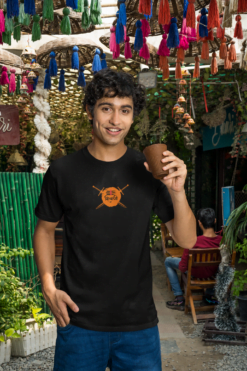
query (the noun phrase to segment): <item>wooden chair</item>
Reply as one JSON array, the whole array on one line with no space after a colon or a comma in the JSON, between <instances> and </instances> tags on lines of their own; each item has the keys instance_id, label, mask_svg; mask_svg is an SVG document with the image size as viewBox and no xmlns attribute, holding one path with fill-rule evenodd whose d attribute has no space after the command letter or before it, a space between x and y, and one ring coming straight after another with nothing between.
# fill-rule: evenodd
<instances>
[{"instance_id":1,"label":"wooden chair","mask_svg":"<svg viewBox=\"0 0 247 371\"><path fill-rule=\"evenodd\" d=\"M197 324L197 320L202 320L210 318L214 318L214 314L205 314L197 315L196 312L203 312L214 309L214 306L211 305L195 307L194 301L199 301L203 299L203 294L193 293L195 291L202 290L205 292L205 288L213 288L216 283L215 277L210 277L206 279L202 278L195 278L191 276L192 267L218 267L221 261L220 248L209 248L207 249L191 249L189 253L189 257L188 268L187 274L182 273L182 280L184 285L185 291L185 314L191 311L193 319L194 324ZM235 250L232 255L231 264L234 268L235 262L236 254Z\"/></svg>"}]
</instances>

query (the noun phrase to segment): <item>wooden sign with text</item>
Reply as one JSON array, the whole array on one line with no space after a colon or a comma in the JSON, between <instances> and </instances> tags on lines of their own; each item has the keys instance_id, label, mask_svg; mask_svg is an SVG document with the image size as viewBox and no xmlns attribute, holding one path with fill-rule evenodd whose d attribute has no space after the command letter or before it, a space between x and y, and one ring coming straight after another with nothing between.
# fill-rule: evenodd
<instances>
[{"instance_id":1,"label":"wooden sign with text","mask_svg":"<svg viewBox=\"0 0 247 371\"><path fill-rule=\"evenodd\" d=\"M18 145L20 142L20 138L19 117L19 111L17 106L13 105L0 105L0 145Z\"/></svg>"}]
</instances>

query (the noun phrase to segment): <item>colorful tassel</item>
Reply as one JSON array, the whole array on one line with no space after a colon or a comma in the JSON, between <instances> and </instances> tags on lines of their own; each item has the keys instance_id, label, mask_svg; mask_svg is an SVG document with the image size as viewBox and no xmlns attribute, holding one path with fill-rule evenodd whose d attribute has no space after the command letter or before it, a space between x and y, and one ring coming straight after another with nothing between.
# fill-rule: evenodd
<instances>
[{"instance_id":1,"label":"colorful tassel","mask_svg":"<svg viewBox=\"0 0 247 371\"><path fill-rule=\"evenodd\" d=\"M187 39L188 43L192 42L196 42L197 38L197 33L195 28L190 28L190 34L188 34Z\"/></svg>"},{"instance_id":2,"label":"colorful tassel","mask_svg":"<svg viewBox=\"0 0 247 371\"><path fill-rule=\"evenodd\" d=\"M189 44L186 36L179 35L180 42L178 47L184 49L182 50L187 50L189 48Z\"/></svg>"},{"instance_id":3,"label":"colorful tassel","mask_svg":"<svg viewBox=\"0 0 247 371\"><path fill-rule=\"evenodd\" d=\"M16 91L16 95L20 95L21 80L21 76L19 74L17 77Z\"/></svg>"},{"instance_id":4,"label":"colorful tassel","mask_svg":"<svg viewBox=\"0 0 247 371\"><path fill-rule=\"evenodd\" d=\"M127 35L126 37L125 42L125 52L124 50L125 59L129 59L132 58L132 54L129 41L130 41L130 39Z\"/></svg>"},{"instance_id":5,"label":"colorful tassel","mask_svg":"<svg viewBox=\"0 0 247 371\"><path fill-rule=\"evenodd\" d=\"M151 15L151 6L152 0L139 0L139 13L146 15Z\"/></svg>"},{"instance_id":6,"label":"colorful tassel","mask_svg":"<svg viewBox=\"0 0 247 371\"><path fill-rule=\"evenodd\" d=\"M116 49L116 33L115 35L116 28L115 26L111 26L110 29L110 35L109 48L111 52L114 52Z\"/></svg>"},{"instance_id":7,"label":"colorful tassel","mask_svg":"<svg viewBox=\"0 0 247 371\"><path fill-rule=\"evenodd\" d=\"M235 19L237 22L235 26L234 35L235 38L239 39L243 39L243 33L242 29L241 16L239 15L238 14L235 18Z\"/></svg>"},{"instance_id":8,"label":"colorful tassel","mask_svg":"<svg viewBox=\"0 0 247 371\"><path fill-rule=\"evenodd\" d=\"M216 28L220 26L219 15L219 11L218 7L217 2L216 0L210 0L209 8L208 13L208 29L212 29L216 27Z\"/></svg>"},{"instance_id":9,"label":"colorful tassel","mask_svg":"<svg viewBox=\"0 0 247 371\"><path fill-rule=\"evenodd\" d=\"M72 69L76 69L79 70L79 57L78 50L79 50L78 46L74 46L72 50L73 51L71 59L71 67Z\"/></svg>"},{"instance_id":10,"label":"colorful tassel","mask_svg":"<svg viewBox=\"0 0 247 371\"><path fill-rule=\"evenodd\" d=\"M136 23L136 29L134 45L134 50L139 51L140 51L140 50L143 46L143 37L142 30L141 28L142 24L140 20L139 19Z\"/></svg>"},{"instance_id":11,"label":"colorful tassel","mask_svg":"<svg viewBox=\"0 0 247 371\"><path fill-rule=\"evenodd\" d=\"M24 9L25 13L30 15L34 15L36 14L35 7L35 0L24 0Z\"/></svg>"},{"instance_id":12,"label":"colorful tassel","mask_svg":"<svg viewBox=\"0 0 247 371\"><path fill-rule=\"evenodd\" d=\"M218 72L218 68L217 63L216 54L214 51L212 54L211 69L211 74L214 75Z\"/></svg>"},{"instance_id":13,"label":"colorful tassel","mask_svg":"<svg viewBox=\"0 0 247 371\"><path fill-rule=\"evenodd\" d=\"M177 59L182 62L183 62L185 57L183 48L178 48L177 53Z\"/></svg>"},{"instance_id":14,"label":"colorful tassel","mask_svg":"<svg viewBox=\"0 0 247 371\"><path fill-rule=\"evenodd\" d=\"M178 47L180 40L179 42L179 37L177 24L177 20L176 18L172 18L171 23L170 30L169 28L169 33L167 41L167 45L169 49Z\"/></svg>"},{"instance_id":15,"label":"colorful tassel","mask_svg":"<svg viewBox=\"0 0 247 371\"><path fill-rule=\"evenodd\" d=\"M86 83L84 73L85 68L82 65L80 68L79 77L78 75L77 85L83 87L87 86L86 85Z\"/></svg>"},{"instance_id":16,"label":"colorful tassel","mask_svg":"<svg viewBox=\"0 0 247 371\"><path fill-rule=\"evenodd\" d=\"M195 0L188 0L189 2L187 10L186 19L186 23L187 27L195 28L195 10L194 3L195 5Z\"/></svg>"},{"instance_id":17,"label":"colorful tassel","mask_svg":"<svg viewBox=\"0 0 247 371\"><path fill-rule=\"evenodd\" d=\"M61 69L60 73L59 84L58 90L61 92L65 92L66 89L65 84L65 73L64 69Z\"/></svg>"},{"instance_id":18,"label":"colorful tassel","mask_svg":"<svg viewBox=\"0 0 247 371\"><path fill-rule=\"evenodd\" d=\"M161 62L161 58L162 60L163 61L159 64L163 67L159 67L162 69L163 73L163 74L162 78L164 79L168 79L169 77L169 69L168 58L165 56L161 56L160 59Z\"/></svg>"},{"instance_id":19,"label":"colorful tassel","mask_svg":"<svg viewBox=\"0 0 247 371\"><path fill-rule=\"evenodd\" d=\"M5 19L4 14L2 9L0 9L0 33L5 32Z\"/></svg>"},{"instance_id":20,"label":"colorful tassel","mask_svg":"<svg viewBox=\"0 0 247 371\"><path fill-rule=\"evenodd\" d=\"M116 44L116 47L114 52L113 53L113 57L111 58L116 59L120 56L120 45L118 44Z\"/></svg>"},{"instance_id":21,"label":"colorful tassel","mask_svg":"<svg viewBox=\"0 0 247 371\"><path fill-rule=\"evenodd\" d=\"M208 10L206 8L202 8L201 13L199 28L199 35L201 38L209 36L208 35L208 30L207 26L208 22L207 13L208 15Z\"/></svg>"},{"instance_id":22,"label":"colorful tassel","mask_svg":"<svg viewBox=\"0 0 247 371\"><path fill-rule=\"evenodd\" d=\"M94 25L98 25L102 24L101 15L101 5L100 0L91 0L90 11L90 22ZM84 5L85 7L85 4Z\"/></svg>"},{"instance_id":23,"label":"colorful tassel","mask_svg":"<svg viewBox=\"0 0 247 371\"><path fill-rule=\"evenodd\" d=\"M43 19L48 19L46 20L53 21L54 19L54 11L53 0L44 0L43 3Z\"/></svg>"},{"instance_id":24,"label":"colorful tassel","mask_svg":"<svg viewBox=\"0 0 247 371\"><path fill-rule=\"evenodd\" d=\"M29 26L30 22L30 15L25 13L24 6L24 0L20 0L19 12L19 16L18 19L20 24L27 26Z\"/></svg>"},{"instance_id":25,"label":"colorful tassel","mask_svg":"<svg viewBox=\"0 0 247 371\"><path fill-rule=\"evenodd\" d=\"M171 24L171 19L169 23L170 24L163 25L163 29L166 34L169 34L169 32Z\"/></svg>"},{"instance_id":26,"label":"colorful tassel","mask_svg":"<svg viewBox=\"0 0 247 371\"><path fill-rule=\"evenodd\" d=\"M201 58L205 60L208 60L209 58L209 47L208 42L207 40L203 40L203 44L201 54Z\"/></svg>"},{"instance_id":27,"label":"colorful tassel","mask_svg":"<svg viewBox=\"0 0 247 371\"><path fill-rule=\"evenodd\" d=\"M159 48L157 52L157 55L162 56L169 56L170 54L170 50L167 46L167 35L165 34L163 34L162 39L160 43Z\"/></svg>"},{"instance_id":28,"label":"colorful tassel","mask_svg":"<svg viewBox=\"0 0 247 371\"><path fill-rule=\"evenodd\" d=\"M127 0L119 0L120 4L119 13L119 19L120 23L124 26L126 26L127 19L126 12L126 8L125 1Z\"/></svg>"},{"instance_id":29,"label":"colorful tassel","mask_svg":"<svg viewBox=\"0 0 247 371\"><path fill-rule=\"evenodd\" d=\"M160 0L160 3L158 17L158 23L162 25L165 25L170 23L171 16L170 13L170 9L168 0Z\"/></svg>"},{"instance_id":30,"label":"colorful tassel","mask_svg":"<svg viewBox=\"0 0 247 371\"><path fill-rule=\"evenodd\" d=\"M2 33L2 39L3 43L5 43L11 46L11 32L7 31L6 31Z\"/></svg>"},{"instance_id":31,"label":"colorful tassel","mask_svg":"<svg viewBox=\"0 0 247 371\"><path fill-rule=\"evenodd\" d=\"M197 15L197 27L196 36L196 40L198 43L201 39L199 32L200 23L201 15Z\"/></svg>"},{"instance_id":32,"label":"colorful tassel","mask_svg":"<svg viewBox=\"0 0 247 371\"><path fill-rule=\"evenodd\" d=\"M150 56L149 50L146 42L146 38L144 36L143 41L143 47L141 48L139 53L140 57L144 58L147 62L149 60Z\"/></svg>"},{"instance_id":33,"label":"colorful tassel","mask_svg":"<svg viewBox=\"0 0 247 371\"><path fill-rule=\"evenodd\" d=\"M225 28L222 27L223 15L224 14L220 14L220 25L217 29L216 37L220 39L223 39L225 34Z\"/></svg>"},{"instance_id":34,"label":"colorful tassel","mask_svg":"<svg viewBox=\"0 0 247 371\"><path fill-rule=\"evenodd\" d=\"M84 11L83 9L81 24L83 29L86 30L88 29L91 23L89 13L89 7L88 0L84 0Z\"/></svg>"},{"instance_id":35,"label":"colorful tassel","mask_svg":"<svg viewBox=\"0 0 247 371\"><path fill-rule=\"evenodd\" d=\"M18 42L21 38L21 29L20 25L18 21L18 17L14 17L14 27L13 38Z\"/></svg>"},{"instance_id":36,"label":"colorful tassel","mask_svg":"<svg viewBox=\"0 0 247 371\"><path fill-rule=\"evenodd\" d=\"M180 62L177 58L176 62L175 77L176 79L180 79L182 78L182 74Z\"/></svg>"},{"instance_id":37,"label":"colorful tassel","mask_svg":"<svg viewBox=\"0 0 247 371\"><path fill-rule=\"evenodd\" d=\"M10 76L9 89L10 93L11 93L15 92L16 88L15 74L16 70L13 68L11 68L10 71L11 75Z\"/></svg>"},{"instance_id":38,"label":"colorful tassel","mask_svg":"<svg viewBox=\"0 0 247 371\"><path fill-rule=\"evenodd\" d=\"M72 34L71 33L71 27L70 20L69 16L70 12L69 8L64 8L63 10L63 14L64 16L61 22L61 27L60 25L61 31L62 33L68 35Z\"/></svg>"},{"instance_id":39,"label":"colorful tassel","mask_svg":"<svg viewBox=\"0 0 247 371\"><path fill-rule=\"evenodd\" d=\"M231 44L229 50L229 58L230 62L235 62L237 58L236 54L235 43L234 41L231 41Z\"/></svg>"},{"instance_id":40,"label":"colorful tassel","mask_svg":"<svg viewBox=\"0 0 247 371\"><path fill-rule=\"evenodd\" d=\"M243 13L247 12L247 1L245 0L238 0L238 13Z\"/></svg>"},{"instance_id":41,"label":"colorful tassel","mask_svg":"<svg viewBox=\"0 0 247 371\"><path fill-rule=\"evenodd\" d=\"M0 45L3 45L3 40L2 33L0 33Z\"/></svg>"},{"instance_id":42,"label":"colorful tassel","mask_svg":"<svg viewBox=\"0 0 247 371\"><path fill-rule=\"evenodd\" d=\"M34 81L33 85L33 89L35 92L38 82L39 76L38 76L32 80Z\"/></svg>"},{"instance_id":43,"label":"colorful tassel","mask_svg":"<svg viewBox=\"0 0 247 371\"><path fill-rule=\"evenodd\" d=\"M106 69L107 68L106 55L107 54L103 53L101 55L101 67L102 69Z\"/></svg>"},{"instance_id":44,"label":"colorful tassel","mask_svg":"<svg viewBox=\"0 0 247 371\"><path fill-rule=\"evenodd\" d=\"M223 60L227 58L227 48L226 43L227 39L225 37L221 40L220 51L219 55L220 59L224 59Z\"/></svg>"},{"instance_id":45,"label":"colorful tassel","mask_svg":"<svg viewBox=\"0 0 247 371\"><path fill-rule=\"evenodd\" d=\"M9 81L7 71L7 67L5 66L2 67L2 72L0 80L0 85L4 85L9 84Z\"/></svg>"},{"instance_id":46,"label":"colorful tassel","mask_svg":"<svg viewBox=\"0 0 247 371\"><path fill-rule=\"evenodd\" d=\"M78 0L78 5L76 11L76 12L83 13L84 11L84 0Z\"/></svg>"},{"instance_id":47,"label":"colorful tassel","mask_svg":"<svg viewBox=\"0 0 247 371\"><path fill-rule=\"evenodd\" d=\"M142 23L142 27L141 27L143 35L143 37L148 37L150 33L150 27L149 23L146 19L142 19L141 21Z\"/></svg>"},{"instance_id":48,"label":"colorful tassel","mask_svg":"<svg viewBox=\"0 0 247 371\"><path fill-rule=\"evenodd\" d=\"M116 43L119 44L123 42L124 42L124 28L119 19L119 11L117 11L116 15L117 19L116 30Z\"/></svg>"},{"instance_id":49,"label":"colorful tassel","mask_svg":"<svg viewBox=\"0 0 247 371\"><path fill-rule=\"evenodd\" d=\"M13 23L13 19L12 18L8 18L6 13L5 18L5 32L10 32L12 33L14 29Z\"/></svg>"},{"instance_id":50,"label":"colorful tassel","mask_svg":"<svg viewBox=\"0 0 247 371\"><path fill-rule=\"evenodd\" d=\"M213 29L211 29L208 31L208 35L205 39L209 41L214 41Z\"/></svg>"},{"instance_id":51,"label":"colorful tassel","mask_svg":"<svg viewBox=\"0 0 247 371\"><path fill-rule=\"evenodd\" d=\"M7 17L9 18L13 18L11 17L17 16L18 18L19 14L19 4L18 0L7 0Z\"/></svg>"},{"instance_id":52,"label":"colorful tassel","mask_svg":"<svg viewBox=\"0 0 247 371\"><path fill-rule=\"evenodd\" d=\"M53 50L50 54L49 72L49 73L51 77L53 77L57 76L57 65L56 58L55 60L56 55L54 51Z\"/></svg>"},{"instance_id":53,"label":"colorful tassel","mask_svg":"<svg viewBox=\"0 0 247 371\"><path fill-rule=\"evenodd\" d=\"M48 89L47 90L51 89L51 78L49 73L49 69L48 67L45 71L46 75L45 76L44 85L44 89Z\"/></svg>"},{"instance_id":54,"label":"colorful tassel","mask_svg":"<svg viewBox=\"0 0 247 371\"><path fill-rule=\"evenodd\" d=\"M196 56L195 59L195 65L193 73L193 78L197 78L200 77L200 65L199 67L200 63L200 60L198 56Z\"/></svg>"},{"instance_id":55,"label":"colorful tassel","mask_svg":"<svg viewBox=\"0 0 247 371\"><path fill-rule=\"evenodd\" d=\"M66 0L66 6L69 7L70 7L74 10L76 10L78 6L78 0Z\"/></svg>"},{"instance_id":56,"label":"colorful tassel","mask_svg":"<svg viewBox=\"0 0 247 371\"><path fill-rule=\"evenodd\" d=\"M94 73L95 74L102 69L101 65L100 56L101 53L99 49L97 48L96 47L95 53L94 60L93 58L92 70Z\"/></svg>"},{"instance_id":57,"label":"colorful tassel","mask_svg":"<svg viewBox=\"0 0 247 371\"><path fill-rule=\"evenodd\" d=\"M32 41L34 42L41 39L41 35L40 22L39 24L40 20L40 16L38 15L34 15L33 18L32 35Z\"/></svg>"},{"instance_id":58,"label":"colorful tassel","mask_svg":"<svg viewBox=\"0 0 247 371\"><path fill-rule=\"evenodd\" d=\"M229 51L227 51L227 58L225 60L224 65L224 69L230 70L231 68L232 70L232 63L229 58Z\"/></svg>"}]
</instances>

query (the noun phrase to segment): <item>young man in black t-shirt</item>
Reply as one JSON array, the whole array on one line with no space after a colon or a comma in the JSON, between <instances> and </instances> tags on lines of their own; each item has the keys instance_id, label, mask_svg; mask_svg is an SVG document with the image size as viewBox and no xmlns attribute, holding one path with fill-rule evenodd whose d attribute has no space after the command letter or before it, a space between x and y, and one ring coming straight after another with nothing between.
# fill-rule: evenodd
<instances>
[{"instance_id":1,"label":"young man in black t-shirt","mask_svg":"<svg viewBox=\"0 0 247 371\"><path fill-rule=\"evenodd\" d=\"M145 106L145 89L136 83L131 75L106 69L98 72L88 86L85 95L84 106L93 125L94 135L92 143L78 152L54 161L45 175L41 193L35 214L39 218L34 235L34 252L41 280L44 297L55 317L58 324L54 371L104 371L108 364L112 371L161 371L161 357L157 314L152 295L152 277L149 242L149 222L152 209L168 227L175 241L185 248L192 248L196 241L196 222L185 196L184 185L187 172L185 163L168 151L164 153L164 167L169 170L169 175L161 181L153 179L143 154L125 146L124 140L135 118ZM56 289L53 278L55 251L54 231L56 226L64 214L64 242L62 262L61 289Z\"/></svg>"}]
</instances>

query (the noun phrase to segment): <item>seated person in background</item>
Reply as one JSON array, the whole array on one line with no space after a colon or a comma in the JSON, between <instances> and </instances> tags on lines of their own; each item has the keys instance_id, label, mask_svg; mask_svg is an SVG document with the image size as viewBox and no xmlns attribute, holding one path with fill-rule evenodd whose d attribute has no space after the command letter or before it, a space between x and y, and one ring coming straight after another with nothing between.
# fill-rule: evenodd
<instances>
[{"instance_id":1,"label":"seated person in background","mask_svg":"<svg viewBox=\"0 0 247 371\"><path fill-rule=\"evenodd\" d=\"M165 266L168 277L171 284L171 287L175 297L174 301L169 301L165 304L169 309L184 310L185 300L179 282L178 276L176 270L178 269L182 272L186 272L188 268L189 250L185 248L183 253L182 258L167 257L165 261ZM216 222L215 215L215 211L209 207L204 209L200 209L197 214L198 223L204 235L197 237L197 241L193 249L198 248L218 248L220 244L222 237L215 234L214 227ZM196 278L207 278L212 276L217 273L218 267L196 267L192 269L192 276Z\"/></svg>"}]
</instances>

